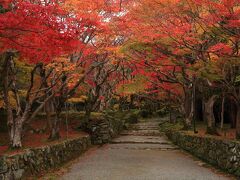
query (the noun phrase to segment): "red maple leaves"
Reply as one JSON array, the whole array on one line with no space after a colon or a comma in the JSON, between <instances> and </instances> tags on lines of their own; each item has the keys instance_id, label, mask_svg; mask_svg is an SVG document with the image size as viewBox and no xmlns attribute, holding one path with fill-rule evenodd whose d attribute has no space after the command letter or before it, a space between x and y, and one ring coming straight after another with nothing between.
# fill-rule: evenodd
<instances>
[{"instance_id":1,"label":"red maple leaves","mask_svg":"<svg viewBox=\"0 0 240 180\"><path fill-rule=\"evenodd\" d=\"M21 53L19 54L25 59L27 59L31 62L35 63L40 61L43 62L47 62L51 61L55 57L60 56L72 52L83 45L78 38L80 34L84 32L87 29L83 27L87 24L82 23L81 20L71 16L68 12L64 11L58 4L54 3L46 5L41 3L34 4L30 2L20 1L14 4L14 8L0 15L0 30L1 52L8 50L14 50Z\"/></svg>"}]
</instances>

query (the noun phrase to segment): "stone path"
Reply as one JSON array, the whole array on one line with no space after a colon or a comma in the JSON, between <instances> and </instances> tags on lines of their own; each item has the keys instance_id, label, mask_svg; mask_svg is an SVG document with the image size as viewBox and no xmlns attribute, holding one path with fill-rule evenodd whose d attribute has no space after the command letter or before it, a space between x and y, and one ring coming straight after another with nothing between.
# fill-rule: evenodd
<instances>
[{"instance_id":1,"label":"stone path","mask_svg":"<svg viewBox=\"0 0 240 180\"><path fill-rule=\"evenodd\" d=\"M81 157L78 162L70 167L69 172L64 175L61 179L64 180L220 180L231 179L231 178L215 172L210 168L202 167L203 163L200 161L194 160L191 156L180 150L169 141L165 137L159 133L158 128L159 121L154 120L147 122L141 122L133 126L131 130L122 133L120 137L113 140L111 144L105 145L99 148L91 150Z\"/></svg>"}]
</instances>

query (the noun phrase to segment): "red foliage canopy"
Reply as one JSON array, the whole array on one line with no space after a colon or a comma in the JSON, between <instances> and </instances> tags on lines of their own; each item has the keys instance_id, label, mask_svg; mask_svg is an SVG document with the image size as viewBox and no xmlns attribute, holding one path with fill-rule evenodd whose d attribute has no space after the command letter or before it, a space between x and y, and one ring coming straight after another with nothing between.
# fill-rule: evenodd
<instances>
[{"instance_id":1,"label":"red foliage canopy","mask_svg":"<svg viewBox=\"0 0 240 180\"><path fill-rule=\"evenodd\" d=\"M77 48L83 46L78 39L79 34L81 34L84 30L84 24L79 20L74 17L72 17L57 4L55 3L50 4L46 5L41 3L34 4L29 2L24 1L14 2L13 8L5 13L0 14L0 42L1 52L8 50L13 50L18 51L23 58L27 59L31 62L35 63L39 61L44 62L48 62L53 59L51 58L72 52ZM6 3L2 4L6 6Z\"/></svg>"}]
</instances>

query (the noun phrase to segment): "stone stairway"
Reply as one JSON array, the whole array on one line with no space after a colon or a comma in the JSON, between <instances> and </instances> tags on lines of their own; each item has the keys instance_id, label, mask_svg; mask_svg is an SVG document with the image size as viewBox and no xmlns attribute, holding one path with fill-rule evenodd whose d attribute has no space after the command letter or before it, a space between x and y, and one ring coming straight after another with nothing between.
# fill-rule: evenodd
<instances>
[{"instance_id":1,"label":"stone stairway","mask_svg":"<svg viewBox=\"0 0 240 180\"><path fill-rule=\"evenodd\" d=\"M159 131L159 121L155 120L143 120L139 122L139 123L131 125L129 130L123 131L120 135L128 135L145 136L158 136L162 134Z\"/></svg>"},{"instance_id":2,"label":"stone stairway","mask_svg":"<svg viewBox=\"0 0 240 180\"><path fill-rule=\"evenodd\" d=\"M174 150L179 148L175 146L169 141L167 139L159 130L159 121L155 119L149 119L147 120L143 120L138 123L131 126L130 129L122 132L120 137L117 138L112 140L111 143L112 144L111 148L116 148L135 149L149 149L170 150L170 149Z\"/></svg>"}]
</instances>

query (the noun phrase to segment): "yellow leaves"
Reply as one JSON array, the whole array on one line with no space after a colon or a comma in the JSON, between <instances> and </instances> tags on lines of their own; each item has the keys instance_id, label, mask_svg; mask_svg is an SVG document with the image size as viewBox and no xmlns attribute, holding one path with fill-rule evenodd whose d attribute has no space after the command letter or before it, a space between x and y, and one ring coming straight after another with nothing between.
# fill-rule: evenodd
<instances>
[{"instance_id":1,"label":"yellow leaves","mask_svg":"<svg viewBox=\"0 0 240 180\"><path fill-rule=\"evenodd\" d=\"M99 2L96 0L66 0L65 2L65 6L68 8L74 8L76 10L86 10L84 11L96 10L96 9L101 7L102 5L103 7L102 1L101 4L99 0Z\"/></svg>"},{"instance_id":2,"label":"yellow leaves","mask_svg":"<svg viewBox=\"0 0 240 180\"><path fill-rule=\"evenodd\" d=\"M63 65L68 63L69 62L69 58L63 57L58 57L54 59L53 62L49 63L46 67L50 69L50 68L54 68L57 70L55 71L60 71L60 68L64 66Z\"/></svg>"},{"instance_id":3,"label":"yellow leaves","mask_svg":"<svg viewBox=\"0 0 240 180\"><path fill-rule=\"evenodd\" d=\"M61 57L55 58L53 62L52 62L45 67L48 69L53 69L54 71L54 73L52 73L52 77L49 79L54 78L55 78L58 76L67 75L67 83L68 88L74 88L79 79L81 79L84 75L84 70L82 67L78 67L77 64L70 61L69 57L63 56Z\"/></svg>"},{"instance_id":4,"label":"yellow leaves","mask_svg":"<svg viewBox=\"0 0 240 180\"><path fill-rule=\"evenodd\" d=\"M70 58L65 57L61 56L63 57L58 57L53 60L56 62L61 63L65 63L70 60L68 59Z\"/></svg>"},{"instance_id":5,"label":"yellow leaves","mask_svg":"<svg viewBox=\"0 0 240 180\"><path fill-rule=\"evenodd\" d=\"M196 24L194 25L195 29L195 30L198 35L201 35L208 29L206 28L201 24L202 25L198 24Z\"/></svg>"},{"instance_id":6,"label":"yellow leaves","mask_svg":"<svg viewBox=\"0 0 240 180\"><path fill-rule=\"evenodd\" d=\"M82 74L74 73L70 75L69 76L68 87L71 88L73 88L78 80L82 78L84 75Z\"/></svg>"},{"instance_id":7,"label":"yellow leaves","mask_svg":"<svg viewBox=\"0 0 240 180\"><path fill-rule=\"evenodd\" d=\"M116 65L118 62L119 61L114 59L109 62L113 65Z\"/></svg>"},{"instance_id":8,"label":"yellow leaves","mask_svg":"<svg viewBox=\"0 0 240 180\"><path fill-rule=\"evenodd\" d=\"M18 92L20 97L25 97L27 95L27 91L25 90L19 90Z\"/></svg>"},{"instance_id":9,"label":"yellow leaves","mask_svg":"<svg viewBox=\"0 0 240 180\"><path fill-rule=\"evenodd\" d=\"M214 61L218 61L219 59L219 58L216 54L212 53L209 53L210 60L214 62Z\"/></svg>"},{"instance_id":10,"label":"yellow leaves","mask_svg":"<svg viewBox=\"0 0 240 180\"><path fill-rule=\"evenodd\" d=\"M83 69L82 69L78 67L77 67L75 63L70 62L70 59L66 57L59 57L55 59L54 60L54 61L46 66L47 69L54 69L57 73L61 74L62 73L76 73L76 72L80 74L84 73L83 72Z\"/></svg>"},{"instance_id":11,"label":"yellow leaves","mask_svg":"<svg viewBox=\"0 0 240 180\"><path fill-rule=\"evenodd\" d=\"M69 72L70 71L71 72L75 70L75 65L71 64L72 65L65 66L62 70L65 72Z\"/></svg>"},{"instance_id":12,"label":"yellow leaves","mask_svg":"<svg viewBox=\"0 0 240 180\"><path fill-rule=\"evenodd\" d=\"M66 102L73 103L81 103L82 102L83 103L88 99L87 96L83 95L79 97L76 97L68 99L68 101Z\"/></svg>"},{"instance_id":13,"label":"yellow leaves","mask_svg":"<svg viewBox=\"0 0 240 180\"><path fill-rule=\"evenodd\" d=\"M119 104L114 104L113 109L115 110L119 110L120 107Z\"/></svg>"},{"instance_id":14,"label":"yellow leaves","mask_svg":"<svg viewBox=\"0 0 240 180\"><path fill-rule=\"evenodd\" d=\"M134 80L134 81L126 83L121 85L117 88L117 92L120 94L126 94L124 95L129 94L127 95L132 94L133 94L141 92L144 92L145 90L145 86L147 81L146 77L145 77L141 75L137 75Z\"/></svg>"},{"instance_id":15,"label":"yellow leaves","mask_svg":"<svg viewBox=\"0 0 240 180\"><path fill-rule=\"evenodd\" d=\"M119 47L106 47L105 50L111 52L119 52Z\"/></svg>"},{"instance_id":16,"label":"yellow leaves","mask_svg":"<svg viewBox=\"0 0 240 180\"><path fill-rule=\"evenodd\" d=\"M107 4L105 0L67 0L64 2L64 6L66 10L73 12L78 15L84 18L87 18L95 20L100 17L104 10L105 10L105 13L108 9L108 2Z\"/></svg>"},{"instance_id":17,"label":"yellow leaves","mask_svg":"<svg viewBox=\"0 0 240 180\"><path fill-rule=\"evenodd\" d=\"M10 90L9 95L9 100L10 106L14 109L18 108L17 107L16 101L15 100L14 95ZM5 104L3 99L1 96L0 101L0 108L5 108Z\"/></svg>"}]
</instances>

